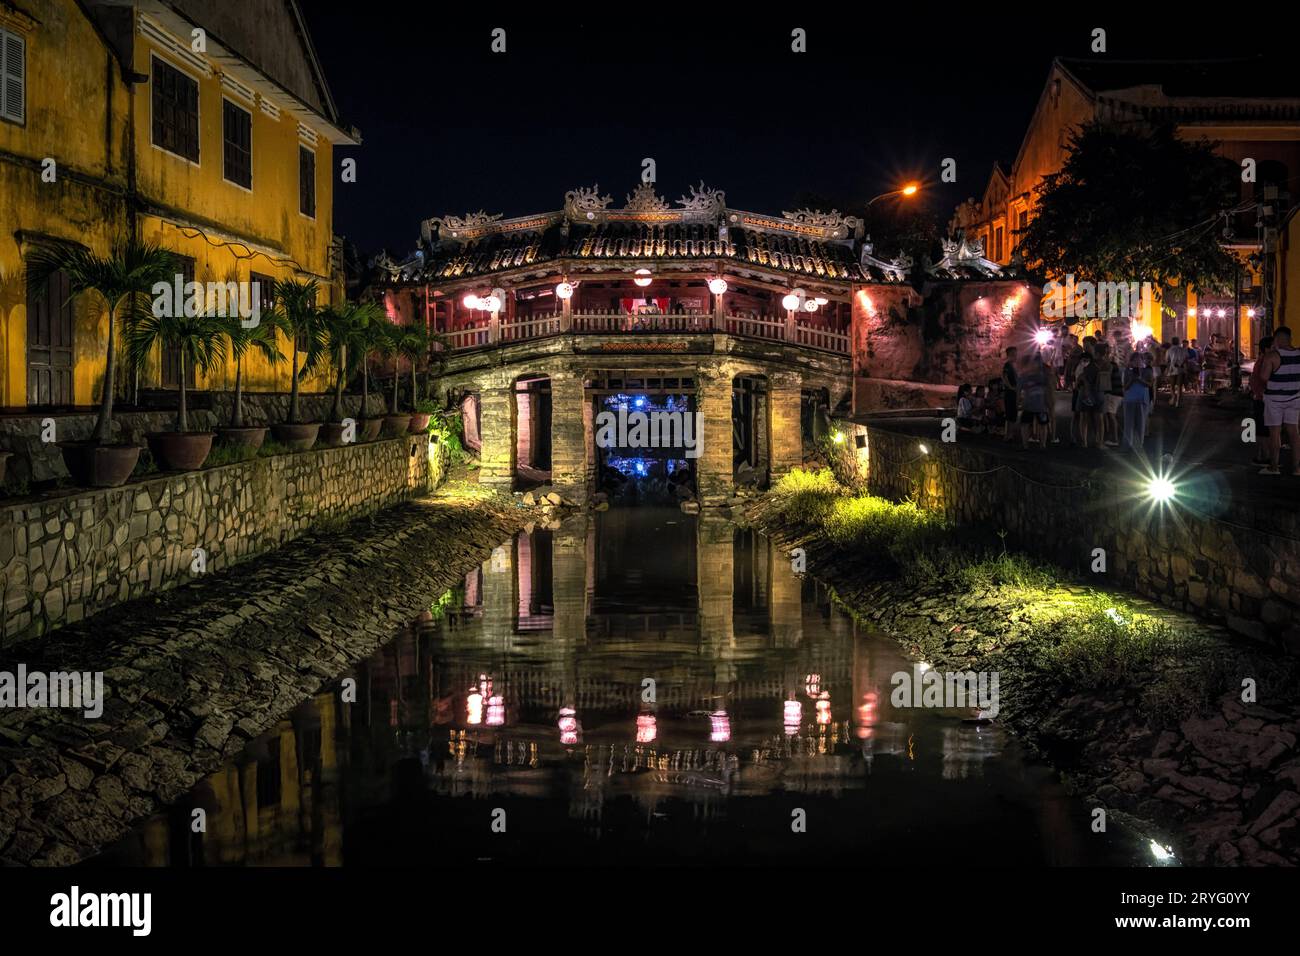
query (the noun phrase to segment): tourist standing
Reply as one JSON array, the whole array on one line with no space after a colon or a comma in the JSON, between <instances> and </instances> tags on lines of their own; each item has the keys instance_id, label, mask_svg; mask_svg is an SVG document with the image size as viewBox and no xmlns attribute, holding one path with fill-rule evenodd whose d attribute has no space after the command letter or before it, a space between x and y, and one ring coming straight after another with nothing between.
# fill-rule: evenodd
<instances>
[{"instance_id":1,"label":"tourist standing","mask_svg":"<svg viewBox=\"0 0 1300 956\"><path fill-rule=\"evenodd\" d=\"M1001 378L1002 390L1006 411L1006 419L1005 440L1010 442L1019 430L1018 425L1018 375L1016 370L1017 352L1016 346L1006 347L1005 354L1006 360L1002 368Z\"/></svg>"},{"instance_id":2,"label":"tourist standing","mask_svg":"<svg viewBox=\"0 0 1300 956\"><path fill-rule=\"evenodd\" d=\"M1264 400L1264 420L1270 431L1270 464L1261 470L1261 474L1279 475L1282 432L1285 427L1291 450L1291 476L1300 476L1300 381L1300 349L1292 348L1291 331L1287 326L1282 326L1274 331L1272 350L1263 358Z\"/></svg>"},{"instance_id":3,"label":"tourist standing","mask_svg":"<svg viewBox=\"0 0 1300 956\"><path fill-rule=\"evenodd\" d=\"M1265 386L1264 369L1264 358L1272 351L1273 336L1266 336L1260 341L1257 359L1250 375L1248 385L1252 400L1252 414L1256 429L1265 428L1264 421L1265 408L1264 403ZM1253 464L1269 466L1268 442L1256 440L1255 445L1256 450L1253 459Z\"/></svg>"},{"instance_id":4,"label":"tourist standing","mask_svg":"<svg viewBox=\"0 0 1300 956\"><path fill-rule=\"evenodd\" d=\"M1021 449L1027 447L1026 433L1032 433L1034 440L1038 442L1041 450L1045 450L1047 445L1047 429L1048 417L1046 401L1046 379L1049 373L1047 368L1036 353L1026 358L1018 378L1021 399L1020 403L1021 413L1019 433Z\"/></svg>"},{"instance_id":5,"label":"tourist standing","mask_svg":"<svg viewBox=\"0 0 1300 956\"><path fill-rule=\"evenodd\" d=\"M1171 395L1171 407L1178 407L1180 404L1188 355L1187 350L1182 346L1178 337L1174 337L1170 348L1166 354L1166 366Z\"/></svg>"},{"instance_id":6,"label":"tourist standing","mask_svg":"<svg viewBox=\"0 0 1300 956\"><path fill-rule=\"evenodd\" d=\"M1151 402L1151 368L1144 362L1143 353L1132 352L1124 375L1123 412L1123 448L1132 451L1143 451L1146 428Z\"/></svg>"}]
</instances>

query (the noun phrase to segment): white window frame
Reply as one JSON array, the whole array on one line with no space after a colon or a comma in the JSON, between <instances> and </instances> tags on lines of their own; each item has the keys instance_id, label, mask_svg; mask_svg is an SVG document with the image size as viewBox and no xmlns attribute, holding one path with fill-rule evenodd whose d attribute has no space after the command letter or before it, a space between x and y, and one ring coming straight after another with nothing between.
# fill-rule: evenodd
<instances>
[{"instance_id":1,"label":"white window frame","mask_svg":"<svg viewBox=\"0 0 1300 956\"><path fill-rule=\"evenodd\" d=\"M25 126L26 118L26 92L28 84L28 51L25 37L13 31L0 27L0 119L21 126ZM21 94L20 115L14 116L5 109L6 94L9 82L7 57L6 53L10 40L16 41L22 50L22 69L20 77Z\"/></svg>"}]
</instances>

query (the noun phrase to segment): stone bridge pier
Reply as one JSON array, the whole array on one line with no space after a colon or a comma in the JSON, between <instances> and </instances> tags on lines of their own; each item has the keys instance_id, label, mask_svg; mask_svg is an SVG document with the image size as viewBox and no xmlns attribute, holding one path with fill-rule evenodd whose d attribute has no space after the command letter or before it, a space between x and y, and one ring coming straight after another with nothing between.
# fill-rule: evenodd
<instances>
[{"instance_id":1,"label":"stone bridge pier","mask_svg":"<svg viewBox=\"0 0 1300 956\"><path fill-rule=\"evenodd\" d=\"M838 368L821 368L812 360L803 368L786 356L698 355L691 361L680 355L535 354L508 361L495 361L445 376L440 386L452 404L468 393L476 394L481 452L480 483L508 493L524 481L547 483L574 502L584 502L595 488L604 450L597 447L595 420L611 393L686 394L700 426L698 456L683 448L680 458L692 462L700 504L712 508L733 498L738 467L751 479L774 481L803 463L808 416L803 413L812 395L830 395L832 404L848 394L848 379Z\"/></svg>"}]
</instances>

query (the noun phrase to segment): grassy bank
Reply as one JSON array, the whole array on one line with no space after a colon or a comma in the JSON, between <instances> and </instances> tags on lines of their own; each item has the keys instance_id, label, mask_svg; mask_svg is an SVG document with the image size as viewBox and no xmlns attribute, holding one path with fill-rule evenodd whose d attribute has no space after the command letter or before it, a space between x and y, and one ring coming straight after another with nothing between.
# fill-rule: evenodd
<instances>
[{"instance_id":1,"label":"grassy bank","mask_svg":"<svg viewBox=\"0 0 1300 956\"><path fill-rule=\"evenodd\" d=\"M1211 708L1224 693L1240 690L1244 676L1257 680L1260 700L1291 696L1295 666L1225 638L1218 630L1136 598L1081 585L1061 569L1006 550L997 533L956 528L941 515L908 502L898 503L841 488L829 470L797 471L783 477L749 519L788 543L804 546L809 554L809 572L835 586L848 610L861 614L863 601L877 599L878 593L864 591L869 584L889 581L916 591L977 616L975 632L959 614L929 613L934 627L912 627L907 636L931 662L1013 670L1012 683L1034 698L1090 693L1122 698L1153 724L1169 724Z\"/></svg>"}]
</instances>

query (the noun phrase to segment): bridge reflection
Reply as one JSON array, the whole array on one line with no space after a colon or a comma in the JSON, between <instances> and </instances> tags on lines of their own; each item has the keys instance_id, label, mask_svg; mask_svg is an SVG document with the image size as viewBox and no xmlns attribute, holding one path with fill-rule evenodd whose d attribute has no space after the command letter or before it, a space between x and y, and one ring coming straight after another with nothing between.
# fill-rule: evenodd
<instances>
[{"instance_id":1,"label":"bridge reflection","mask_svg":"<svg viewBox=\"0 0 1300 956\"><path fill-rule=\"evenodd\" d=\"M891 642L857 629L815 582L794 576L786 556L720 518L644 508L570 517L556 530L533 529L498 547L446 602L423 615L355 671L355 701L335 689L317 695L190 794L173 812L149 822L105 859L144 864L336 865L377 852L367 834L397 808L411 806L416 830L463 817L465 807L521 800L547 807L588 839L655 823L664 817L722 824L750 799L864 796L868 786L909 789L911 774L951 787L992 774L991 788L1024 787L1022 766L1005 757L1002 731L960 722L961 713L895 711L889 702L890 676L908 665ZM207 833L191 832L195 808L206 812ZM1060 813L1059 802L1043 801L1036 814ZM915 812L908 797L892 813Z\"/></svg>"}]
</instances>

